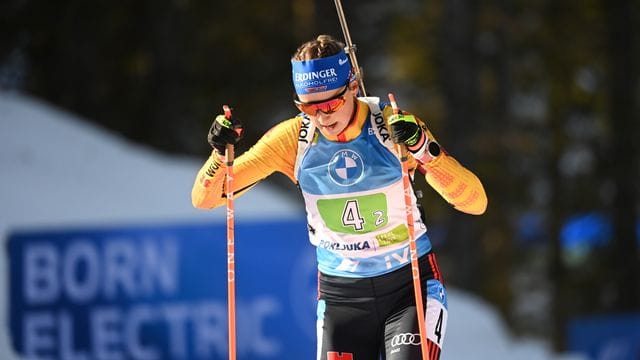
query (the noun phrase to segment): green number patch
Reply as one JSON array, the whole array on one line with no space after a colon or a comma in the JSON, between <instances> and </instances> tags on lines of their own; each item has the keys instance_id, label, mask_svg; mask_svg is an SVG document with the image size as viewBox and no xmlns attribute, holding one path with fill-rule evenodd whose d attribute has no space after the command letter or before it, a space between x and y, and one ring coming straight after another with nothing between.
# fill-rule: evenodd
<instances>
[{"instance_id":1,"label":"green number patch","mask_svg":"<svg viewBox=\"0 0 640 360\"><path fill-rule=\"evenodd\" d=\"M327 227L335 232L351 234L359 234L373 231L387 224L388 220L387 213L387 202L385 194L374 194L354 197L335 199L324 199L318 200L317 205L320 214Z\"/></svg>"}]
</instances>

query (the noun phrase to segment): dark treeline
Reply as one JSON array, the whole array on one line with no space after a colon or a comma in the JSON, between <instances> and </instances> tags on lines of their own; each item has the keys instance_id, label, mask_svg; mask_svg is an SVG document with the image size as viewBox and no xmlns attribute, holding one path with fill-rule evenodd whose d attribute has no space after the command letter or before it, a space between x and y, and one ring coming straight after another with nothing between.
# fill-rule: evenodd
<instances>
[{"instance_id":1,"label":"dark treeline","mask_svg":"<svg viewBox=\"0 0 640 360\"><path fill-rule=\"evenodd\" d=\"M470 290L497 306L516 333L544 336L563 349L567 322L582 315L640 311L640 254L638 248L639 118L640 2L636 0L489 0L483 1L343 0L368 92L380 96L394 90L402 106L422 117L445 147L480 175L489 196L489 209L482 218L456 214L419 180L432 234L448 284ZM294 114L289 59L298 44L324 32L343 38L332 1L301 0L279 1L248 0L226 1L176 0L145 1L5 0L0 6L0 89L28 92L77 113L131 139L169 153L207 156L206 132L212 118L226 102L232 105L249 132L239 151L247 148L270 126ZM565 229L570 220L585 213L607 220L611 230L594 245L570 246ZM293 186L280 184L297 196Z\"/></svg>"}]
</instances>

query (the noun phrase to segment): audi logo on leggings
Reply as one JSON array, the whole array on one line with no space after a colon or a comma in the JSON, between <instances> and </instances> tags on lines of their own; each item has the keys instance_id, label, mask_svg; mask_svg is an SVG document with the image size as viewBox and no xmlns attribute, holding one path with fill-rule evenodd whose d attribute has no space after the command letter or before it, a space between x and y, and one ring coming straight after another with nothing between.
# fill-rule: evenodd
<instances>
[{"instance_id":1,"label":"audi logo on leggings","mask_svg":"<svg viewBox=\"0 0 640 360\"><path fill-rule=\"evenodd\" d=\"M391 346L394 347L404 345L420 345L420 334L404 333L403 334L399 334L394 336L391 341Z\"/></svg>"}]
</instances>

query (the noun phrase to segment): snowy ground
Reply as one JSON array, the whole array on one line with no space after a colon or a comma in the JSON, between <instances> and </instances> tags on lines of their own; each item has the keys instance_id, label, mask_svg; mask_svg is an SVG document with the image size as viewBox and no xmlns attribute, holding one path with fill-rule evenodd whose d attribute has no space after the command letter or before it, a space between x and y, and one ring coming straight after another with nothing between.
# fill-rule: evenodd
<instances>
[{"instance_id":1,"label":"snowy ground","mask_svg":"<svg viewBox=\"0 0 640 360\"><path fill-rule=\"evenodd\" d=\"M161 155L147 148L135 145L79 119L66 112L29 97L0 91L0 169L0 247L5 248L6 234L13 229L46 228L72 226L137 224L141 223L199 221L215 218L224 219L223 209L207 212L192 209L190 201L190 191L196 172L204 159L175 158ZM518 340L511 337L496 311L490 305L471 295L455 289L450 289L450 316L443 360L493 359L517 360L582 359L578 357L553 355L544 343L529 339ZM262 184L237 200L236 215L237 220L301 218L302 207L289 201L268 184ZM13 359L7 329L7 265L4 253L0 257L0 359Z\"/></svg>"}]
</instances>

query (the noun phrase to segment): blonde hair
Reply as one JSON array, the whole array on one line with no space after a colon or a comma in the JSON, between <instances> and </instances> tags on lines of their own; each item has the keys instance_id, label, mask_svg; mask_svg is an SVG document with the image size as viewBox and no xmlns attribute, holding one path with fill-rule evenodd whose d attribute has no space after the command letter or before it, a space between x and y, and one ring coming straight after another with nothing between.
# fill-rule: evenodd
<instances>
[{"instance_id":1,"label":"blonde hair","mask_svg":"<svg viewBox=\"0 0 640 360\"><path fill-rule=\"evenodd\" d=\"M327 57L338 54L339 52L344 51L345 45L341 42L329 35L320 35L314 40L312 40L300 45L292 57L292 60L301 61Z\"/></svg>"}]
</instances>

